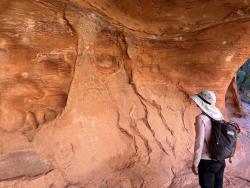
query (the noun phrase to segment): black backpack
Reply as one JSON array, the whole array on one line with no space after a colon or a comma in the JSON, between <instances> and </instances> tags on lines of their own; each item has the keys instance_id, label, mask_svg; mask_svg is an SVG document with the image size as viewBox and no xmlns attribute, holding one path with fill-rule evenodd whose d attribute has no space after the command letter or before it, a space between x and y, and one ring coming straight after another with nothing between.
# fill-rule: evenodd
<instances>
[{"instance_id":1,"label":"black backpack","mask_svg":"<svg viewBox=\"0 0 250 188\"><path fill-rule=\"evenodd\" d=\"M227 158L230 158L229 162L231 162L231 158L234 154L236 149L237 136L240 131L238 124L234 122L227 122L223 120L218 121L211 118L210 117L212 125L211 136L208 145L208 151L210 155L211 159L219 160L223 160Z\"/></svg>"}]
</instances>

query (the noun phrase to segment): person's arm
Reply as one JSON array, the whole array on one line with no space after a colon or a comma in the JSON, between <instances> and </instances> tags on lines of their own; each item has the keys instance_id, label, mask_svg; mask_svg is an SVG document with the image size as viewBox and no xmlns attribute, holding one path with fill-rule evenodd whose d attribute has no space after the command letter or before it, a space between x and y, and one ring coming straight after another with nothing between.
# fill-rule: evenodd
<instances>
[{"instance_id":1,"label":"person's arm","mask_svg":"<svg viewBox=\"0 0 250 188\"><path fill-rule=\"evenodd\" d=\"M203 120L201 116L197 116L195 122L195 130L196 134L195 139L194 153L193 160L192 168L194 173L197 174L198 172L198 167L201 157L204 143L205 133L205 125Z\"/></svg>"}]
</instances>

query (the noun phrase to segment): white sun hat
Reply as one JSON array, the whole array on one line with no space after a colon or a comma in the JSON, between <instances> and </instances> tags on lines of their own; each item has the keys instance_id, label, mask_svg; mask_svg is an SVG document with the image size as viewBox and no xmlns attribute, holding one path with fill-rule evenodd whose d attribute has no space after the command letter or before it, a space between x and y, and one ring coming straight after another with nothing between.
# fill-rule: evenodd
<instances>
[{"instance_id":1,"label":"white sun hat","mask_svg":"<svg viewBox=\"0 0 250 188\"><path fill-rule=\"evenodd\" d=\"M192 95L191 97L195 102L201 109L203 112L212 118L216 120L222 120L223 118L222 114L219 109L215 106L216 101L216 97L214 93L214 92L208 90L204 90L197 94Z\"/></svg>"}]
</instances>

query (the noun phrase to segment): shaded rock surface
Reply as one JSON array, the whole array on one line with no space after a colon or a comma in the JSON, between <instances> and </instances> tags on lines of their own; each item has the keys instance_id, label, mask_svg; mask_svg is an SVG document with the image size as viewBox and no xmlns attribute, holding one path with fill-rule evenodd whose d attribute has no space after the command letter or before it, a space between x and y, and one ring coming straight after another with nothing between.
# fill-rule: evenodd
<instances>
[{"instance_id":1,"label":"shaded rock surface","mask_svg":"<svg viewBox=\"0 0 250 188\"><path fill-rule=\"evenodd\" d=\"M192 157L194 138L194 116L200 112L188 96L208 87L217 94L218 104L226 117L225 102L225 95L236 71L249 55L249 34L250 22L248 1L229 0L225 1L153 1L149 0L137 1L92 1L72 0L68 1L34 0L1 0L0 5L0 86L1 90L0 101L0 153L4 155L21 150L33 150L46 156L53 165L54 170L32 179L15 179L11 181L0 181L0 187L50 188L89 187L198 187L197 177L192 174L190 168ZM235 100L234 90L229 90L229 99ZM41 172L45 166L41 165L37 171ZM31 161L40 159L33 156ZM242 180L242 186L248 185ZM12 140L7 145L5 140ZM235 105L228 100L228 104ZM246 177L243 173L239 177Z\"/></svg>"},{"instance_id":2,"label":"shaded rock surface","mask_svg":"<svg viewBox=\"0 0 250 188\"><path fill-rule=\"evenodd\" d=\"M52 165L47 158L40 155L35 152L29 151L19 151L21 152L16 152L5 155L0 157L0 181L7 180L12 180L20 178L33 178L40 175L44 175L54 169Z\"/></svg>"},{"instance_id":3,"label":"shaded rock surface","mask_svg":"<svg viewBox=\"0 0 250 188\"><path fill-rule=\"evenodd\" d=\"M226 106L229 118L230 117L244 117L245 115L244 108L242 104L241 97L241 95L238 89L238 85L236 79L236 75L232 80L229 86L225 96Z\"/></svg>"}]
</instances>

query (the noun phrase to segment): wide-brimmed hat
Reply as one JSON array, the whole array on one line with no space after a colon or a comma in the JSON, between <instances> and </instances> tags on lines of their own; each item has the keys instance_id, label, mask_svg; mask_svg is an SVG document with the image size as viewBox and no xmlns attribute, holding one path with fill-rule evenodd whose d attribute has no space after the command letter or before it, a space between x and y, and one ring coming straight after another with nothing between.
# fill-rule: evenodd
<instances>
[{"instance_id":1,"label":"wide-brimmed hat","mask_svg":"<svg viewBox=\"0 0 250 188\"><path fill-rule=\"evenodd\" d=\"M197 94L191 95L191 97L195 102L201 109L203 112L212 118L216 120L222 120L223 118L223 117L219 109L215 106L216 102L216 97L214 93L214 92L208 90L204 90Z\"/></svg>"}]
</instances>

